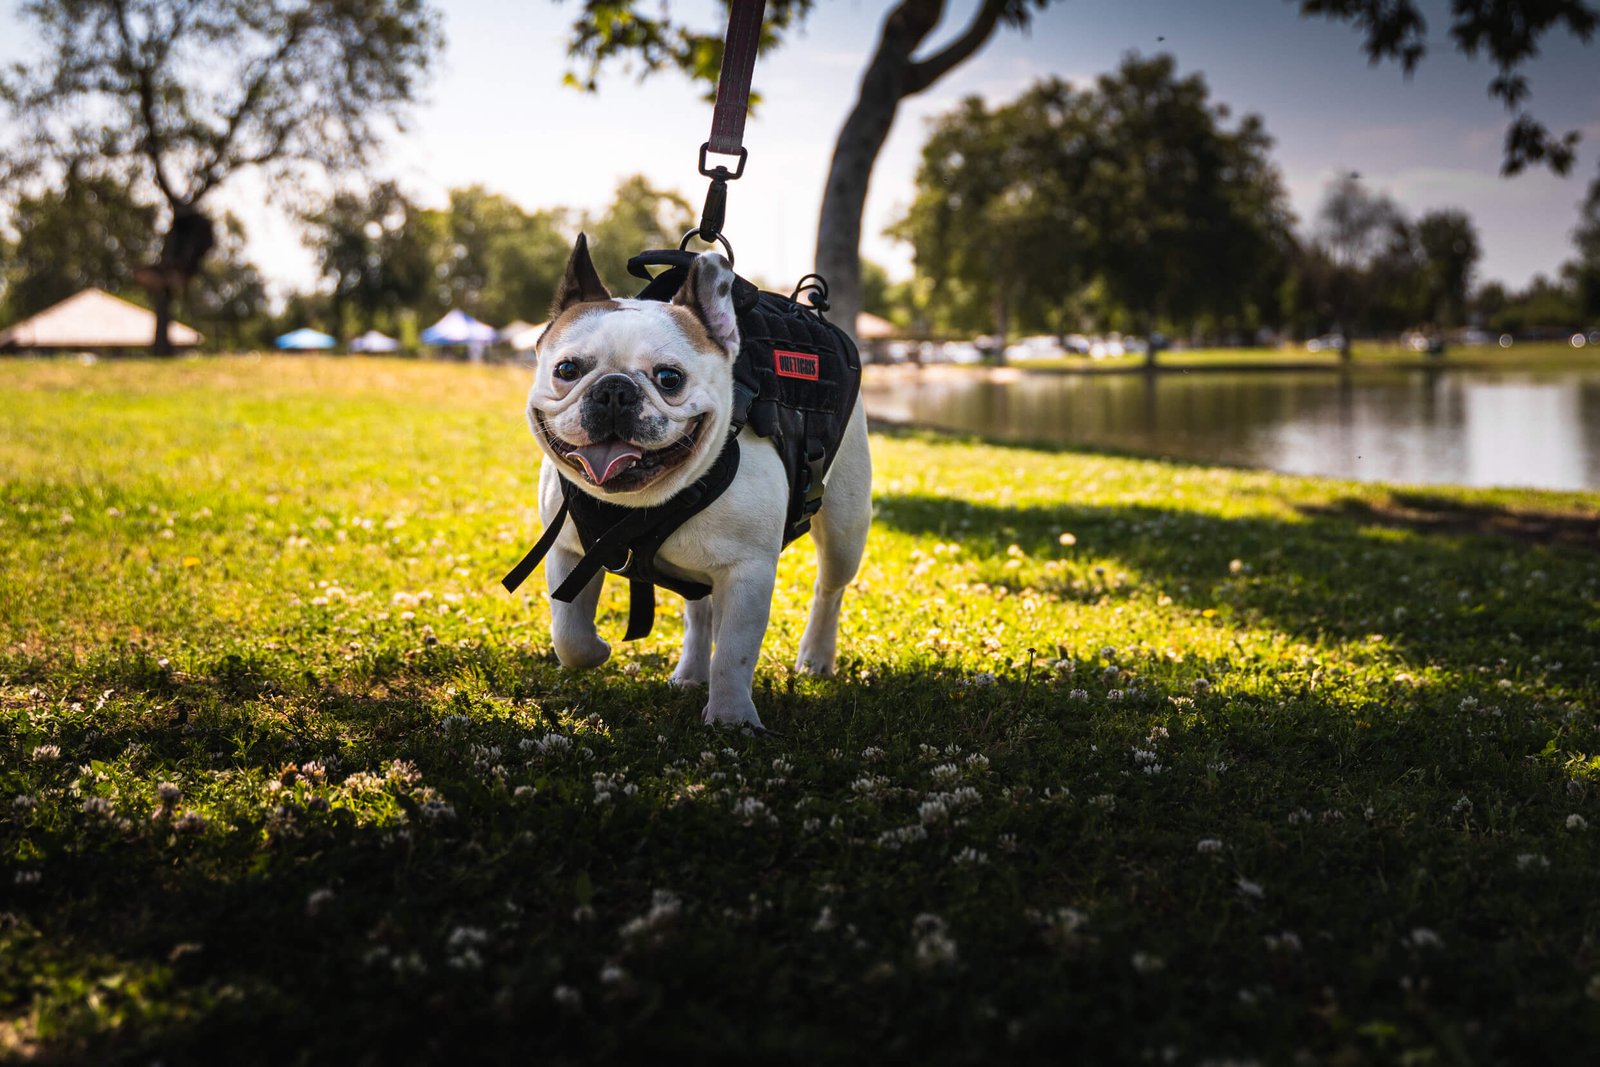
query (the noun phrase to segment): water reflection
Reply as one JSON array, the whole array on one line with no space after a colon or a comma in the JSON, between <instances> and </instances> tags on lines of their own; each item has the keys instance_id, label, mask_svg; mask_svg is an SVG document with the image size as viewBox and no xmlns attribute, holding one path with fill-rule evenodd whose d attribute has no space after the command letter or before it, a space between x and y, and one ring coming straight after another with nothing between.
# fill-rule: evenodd
<instances>
[{"instance_id":1,"label":"water reflection","mask_svg":"<svg viewBox=\"0 0 1600 1067\"><path fill-rule=\"evenodd\" d=\"M870 375L863 388L869 412L877 418L1005 439L1089 444L1172 457L1270 468L1288 472L1420 484L1528 486L1561 489L1600 489L1600 370L1557 372L1416 371L1390 374L1264 373L1129 375L986 375L936 367L922 372L892 370Z\"/></svg>"}]
</instances>

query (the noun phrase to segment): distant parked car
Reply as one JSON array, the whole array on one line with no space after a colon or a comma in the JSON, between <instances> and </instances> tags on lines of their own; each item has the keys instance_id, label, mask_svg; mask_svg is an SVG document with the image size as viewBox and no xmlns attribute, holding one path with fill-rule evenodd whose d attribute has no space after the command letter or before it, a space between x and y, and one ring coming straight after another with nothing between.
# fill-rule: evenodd
<instances>
[{"instance_id":1,"label":"distant parked car","mask_svg":"<svg viewBox=\"0 0 1600 1067\"><path fill-rule=\"evenodd\" d=\"M1126 355L1126 349L1122 342L1120 335L1113 335L1105 339L1096 339L1091 342L1089 354L1092 359L1114 358Z\"/></svg>"},{"instance_id":2,"label":"distant parked car","mask_svg":"<svg viewBox=\"0 0 1600 1067\"><path fill-rule=\"evenodd\" d=\"M1052 335L1038 335L1023 338L1005 348L1005 354L1007 361L1056 358L1065 355L1066 351L1058 339Z\"/></svg>"},{"instance_id":3,"label":"distant parked car","mask_svg":"<svg viewBox=\"0 0 1600 1067\"><path fill-rule=\"evenodd\" d=\"M948 341L939 346L939 358L944 361L953 363L968 364L981 362L983 357L976 344L970 341Z\"/></svg>"},{"instance_id":4,"label":"distant parked car","mask_svg":"<svg viewBox=\"0 0 1600 1067\"><path fill-rule=\"evenodd\" d=\"M1344 343L1344 337L1338 334L1329 334L1306 341L1306 350L1313 352L1342 350Z\"/></svg>"}]
</instances>

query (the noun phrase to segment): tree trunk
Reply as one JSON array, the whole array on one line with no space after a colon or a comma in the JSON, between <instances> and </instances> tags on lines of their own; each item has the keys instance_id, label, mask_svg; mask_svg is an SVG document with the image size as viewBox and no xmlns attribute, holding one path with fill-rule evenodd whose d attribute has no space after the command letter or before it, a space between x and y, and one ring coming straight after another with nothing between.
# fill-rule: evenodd
<instances>
[{"instance_id":1,"label":"tree trunk","mask_svg":"<svg viewBox=\"0 0 1600 1067\"><path fill-rule=\"evenodd\" d=\"M820 209L815 267L829 285L830 318L854 337L856 320L862 309L860 246L862 216L873 167L896 117L899 101L924 90L977 51L993 32L1004 3L986 0L962 35L940 52L922 61L913 60L913 52L937 25L943 14L944 0L904 0L886 16L876 50L862 78L857 101L838 135Z\"/></svg>"},{"instance_id":2,"label":"tree trunk","mask_svg":"<svg viewBox=\"0 0 1600 1067\"><path fill-rule=\"evenodd\" d=\"M155 318L155 334L152 346L152 354L156 356L169 356L175 353L170 340L171 309L174 293L170 284L162 284L152 290Z\"/></svg>"}]
</instances>

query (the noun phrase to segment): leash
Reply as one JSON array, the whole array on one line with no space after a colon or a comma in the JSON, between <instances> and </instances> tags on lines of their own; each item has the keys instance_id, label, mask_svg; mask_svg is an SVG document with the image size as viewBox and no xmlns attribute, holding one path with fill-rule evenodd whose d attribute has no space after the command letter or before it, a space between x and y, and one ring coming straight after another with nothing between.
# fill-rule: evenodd
<instances>
[{"instance_id":1,"label":"leash","mask_svg":"<svg viewBox=\"0 0 1600 1067\"><path fill-rule=\"evenodd\" d=\"M684 235L679 247L686 250L690 238L696 236L706 243L720 243L727 252L730 263L734 261L733 249L723 232L728 183L742 176L749 154L742 142L748 112L751 83L759 44L766 0L731 0L710 136L699 150L698 171L710 181L698 226ZM736 168L731 171L723 164L708 169L708 153L737 157Z\"/></svg>"}]
</instances>

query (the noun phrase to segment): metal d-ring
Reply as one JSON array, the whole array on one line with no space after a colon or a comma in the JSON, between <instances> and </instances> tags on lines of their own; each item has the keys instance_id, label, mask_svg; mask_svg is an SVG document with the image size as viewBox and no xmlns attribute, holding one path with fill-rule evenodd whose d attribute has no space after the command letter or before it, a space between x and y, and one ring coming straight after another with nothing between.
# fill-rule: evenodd
<instances>
[{"instance_id":1,"label":"metal d-ring","mask_svg":"<svg viewBox=\"0 0 1600 1067\"><path fill-rule=\"evenodd\" d=\"M609 566L604 566L604 569L610 573L620 575L625 575L627 571L632 565L634 556L633 549L629 548L625 559L621 565L615 567Z\"/></svg>"},{"instance_id":2,"label":"metal d-ring","mask_svg":"<svg viewBox=\"0 0 1600 1067\"><path fill-rule=\"evenodd\" d=\"M726 251L730 266L735 262L735 256L731 244L725 236L719 233L714 238L715 242L720 243ZM680 242L679 251L686 251L689 240L701 233L701 229L696 227L685 234Z\"/></svg>"}]
</instances>

